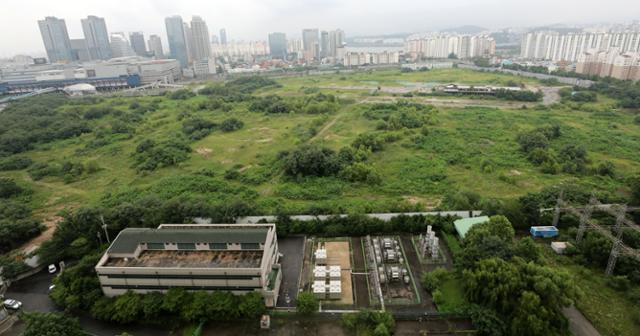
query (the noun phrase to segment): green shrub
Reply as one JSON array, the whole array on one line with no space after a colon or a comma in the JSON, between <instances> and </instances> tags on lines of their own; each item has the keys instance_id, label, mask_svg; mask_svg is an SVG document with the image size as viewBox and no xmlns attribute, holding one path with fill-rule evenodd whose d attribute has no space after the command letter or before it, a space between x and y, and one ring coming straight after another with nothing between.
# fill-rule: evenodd
<instances>
[{"instance_id":1,"label":"green shrub","mask_svg":"<svg viewBox=\"0 0 640 336\"><path fill-rule=\"evenodd\" d=\"M26 157L18 156L11 156L0 160L0 171L22 170L27 168L34 162L30 158Z\"/></svg>"},{"instance_id":2,"label":"green shrub","mask_svg":"<svg viewBox=\"0 0 640 336\"><path fill-rule=\"evenodd\" d=\"M225 119L219 126L222 131L227 132L231 132L237 130L238 130L244 127L244 123L236 118L228 118L230 119Z\"/></svg>"}]
</instances>

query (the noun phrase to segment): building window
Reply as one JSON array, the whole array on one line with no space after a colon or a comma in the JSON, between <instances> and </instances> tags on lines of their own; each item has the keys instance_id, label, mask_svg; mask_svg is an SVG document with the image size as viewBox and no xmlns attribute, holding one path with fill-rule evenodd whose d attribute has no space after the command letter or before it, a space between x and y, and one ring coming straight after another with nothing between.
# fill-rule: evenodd
<instances>
[{"instance_id":1,"label":"building window","mask_svg":"<svg viewBox=\"0 0 640 336\"><path fill-rule=\"evenodd\" d=\"M227 248L227 243L209 243L209 249L212 250L226 250Z\"/></svg>"},{"instance_id":2,"label":"building window","mask_svg":"<svg viewBox=\"0 0 640 336\"><path fill-rule=\"evenodd\" d=\"M177 248L180 250L195 250L195 243L177 243Z\"/></svg>"},{"instance_id":3,"label":"building window","mask_svg":"<svg viewBox=\"0 0 640 336\"><path fill-rule=\"evenodd\" d=\"M165 247L164 243L147 243L147 249L152 250L164 250L165 248Z\"/></svg>"},{"instance_id":4,"label":"building window","mask_svg":"<svg viewBox=\"0 0 640 336\"><path fill-rule=\"evenodd\" d=\"M260 248L259 244L257 243L241 243L241 249L244 250L259 250Z\"/></svg>"}]
</instances>

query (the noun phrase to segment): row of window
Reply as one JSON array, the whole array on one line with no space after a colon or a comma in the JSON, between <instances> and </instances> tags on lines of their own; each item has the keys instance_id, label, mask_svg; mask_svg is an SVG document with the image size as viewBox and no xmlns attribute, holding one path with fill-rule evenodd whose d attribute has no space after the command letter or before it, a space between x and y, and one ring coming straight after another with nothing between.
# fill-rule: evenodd
<instances>
[{"instance_id":1,"label":"row of window","mask_svg":"<svg viewBox=\"0 0 640 336\"><path fill-rule=\"evenodd\" d=\"M209 279L213 280L216 279L239 280L253 280L261 278L255 275L203 275L195 274L191 275L169 274L100 274L100 276L105 276L109 278L120 279L187 279Z\"/></svg>"},{"instance_id":2,"label":"row of window","mask_svg":"<svg viewBox=\"0 0 640 336\"><path fill-rule=\"evenodd\" d=\"M149 242L145 244L147 245L147 249L152 250L165 250L165 243ZM241 249L244 250L260 250L260 243L240 243ZM212 250L224 250L228 249L228 243L208 243L209 249ZM196 250L196 243L181 243L177 243L178 250ZM199 245L205 243L197 243Z\"/></svg>"},{"instance_id":3,"label":"row of window","mask_svg":"<svg viewBox=\"0 0 640 336\"><path fill-rule=\"evenodd\" d=\"M167 290L173 288L179 288L187 290L210 290L233 291L237 291L241 290L248 291L253 291L257 289L261 289L261 287L243 286L173 286L151 285L104 285L101 287L109 287L113 289L132 290L138 289L139 290Z\"/></svg>"}]
</instances>

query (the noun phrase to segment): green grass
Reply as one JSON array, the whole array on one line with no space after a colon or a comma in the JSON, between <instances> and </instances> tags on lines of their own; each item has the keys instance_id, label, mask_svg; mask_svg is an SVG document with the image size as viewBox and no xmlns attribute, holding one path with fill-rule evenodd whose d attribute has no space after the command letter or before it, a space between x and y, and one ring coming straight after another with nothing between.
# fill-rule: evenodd
<instances>
[{"instance_id":1,"label":"green grass","mask_svg":"<svg viewBox=\"0 0 640 336\"><path fill-rule=\"evenodd\" d=\"M453 258L455 259L458 254L462 252L462 248L460 244L460 241L453 235L449 234L445 232L442 232L443 237L452 254Z\"/></svg>"},{"instance_id":2,"label":"green grass","mask_svg":"<svg viewBox=\"0 0 640 336\"><path fill-rule=\"evenodd\" d=\"M438 312L449 313L459 312L465 308L468 304L465 298L461 279L455 276L451 276L441 284L438 289L441 293L441 301L437 302Z\"/></svg>"},{"instance_id":3,"label":"green grass","mask_svg":"<svg viewBox=\"0 0 640 336\"><path fill-rule=\"evenodd\" d=\"M581 184L594 189L622 195L628 192L623 178L640 170L640 127L632 122L633 114L621 111L603 113L613 101L603 97L599 103L523 110L506 108L456 107L438 107L426 137L418 129L393 131L400 139L385 145L385 150L371 154L369 161L382 178L381 184L350 183L337 178L309 178L302 181L290 180L282 175L276 159L279 152L293 149L302 144L313 143L337 150L350 144L360 133L376 131L376 121L367 119L362 115L369 105L361 103L361 93L344 90L338 94L345 102L337 112L325 116L300 113L268 115L248 111L248 103L233 103L230 112L197 110L197 104L208 98L199 96L183 101L170 100L165 97L107 98L97 105L110 106L126 111L133 100L143 103L156 99L160 101L160 109L145 114L141 123L135 125L135 135L132 139L116 138L105 146L83 151L97 136L93 133L40 146L24 154L38 162L95 161L102 167L100 171L67 184L55 176L34 182L25 171L4 172L0 175L13 177L34 190L33 205L44 214L50 214L62 208L98 204L105 195L134 190L147 190L160 181L178 175L187 175L206 170L214 173L214 178L229 185L231 190L249 190L256 205L256 213L274 213L279 209L295 213L307 212L311 207L329 209L333 212L358 212L423 210L437 206L446 194L459 190L475 192L484 197L508 199L561 183ZM337 85L396 85L455 82L477 84L503 84L511 80L537 84L532 80L508 75L457 69L443 69L425 72L401 73L397 70L384 70L365 73L323 75L278 79L283 87L261 89L260 94L304 96L303 88ZM518 133L555 122L561 125L564 135L551 143L556 152L565 144L578 143L586 147L593 166L607 159L615 164L619 177L615 179L596 176L546 175L530 163L520 151L515 140ZM183 112L218 123L232 116L245 122L244 129L227 133L218 131L190 144L193 152L187 161L146 174L136 173L132 156L138 143L144 139L166 140L181 135L181 122L177 117ZM224 180L224 172L230 169L241 169L242 179ZM108 127L114 118L110 116L94 122L96 127ZM491 162L492 169L488 172L480 168L483 160ZM89 107L68 105L61 108L70 111ZM320 89L326 93L337 91Z\"/></svg>"}]
</instances>

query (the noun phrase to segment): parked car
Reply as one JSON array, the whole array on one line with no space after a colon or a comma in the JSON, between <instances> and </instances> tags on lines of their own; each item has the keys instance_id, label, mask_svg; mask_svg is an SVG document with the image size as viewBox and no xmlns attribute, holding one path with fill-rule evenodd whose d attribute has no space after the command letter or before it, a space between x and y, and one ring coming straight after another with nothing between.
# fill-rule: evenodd
<instances>
[{"instance_id":1,"label":"parked car","mask_svg":"<svg viewBox=\"0 0 640 336\"><path fill-rule=\"evenodd\" d=\"M54 264L50 264L48 267L48 272L52 274L56 272L57 270L56 266Z\"/></svg>"},{"instance_id":2,"label":"parked car","mask_svg":"<svg viewBox=\"0 0 640 336\"><path fill-rule=\"evenodd\" d=\"M8 309L17 310L21 308L22 304L22 302L12 299L7 299L3 301L3 303L4 307Z\"/></svg>"}]
</instances>

